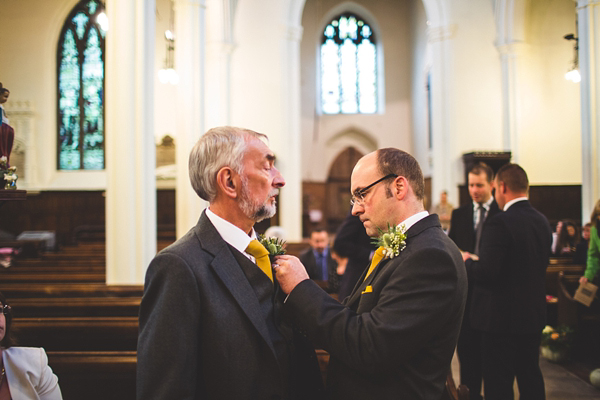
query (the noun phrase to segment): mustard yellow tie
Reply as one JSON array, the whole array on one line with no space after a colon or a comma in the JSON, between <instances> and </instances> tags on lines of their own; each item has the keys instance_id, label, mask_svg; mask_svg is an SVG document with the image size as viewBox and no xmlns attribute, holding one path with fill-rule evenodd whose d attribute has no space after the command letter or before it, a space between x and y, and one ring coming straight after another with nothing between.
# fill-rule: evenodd
<instances>
[{"instance_id":1,"label":"mustard yellow tie","mask_svg":"<svg viewBox=\"0 0 600 400\"><path fill-rule=\"evenodd\" d=\"M373 256L367 273L365 277L365 281L378 264L384 257L384 253L383 252L384 248L385 247L381 246L375 252Z\"/></svg>"},{"instance_id":2,"label":"mustard yellow tie","mask_svg":"<svg viewBox=\"0 0 600 400\"><path fill-rule=\"evenodd\" d=\"M246 249L246 252L251 255L256 259L256 263L261 270L267 275L273 283L273 275L268 251L266 249L257 239L252 240Z\"/></svg>"}]
</instances>

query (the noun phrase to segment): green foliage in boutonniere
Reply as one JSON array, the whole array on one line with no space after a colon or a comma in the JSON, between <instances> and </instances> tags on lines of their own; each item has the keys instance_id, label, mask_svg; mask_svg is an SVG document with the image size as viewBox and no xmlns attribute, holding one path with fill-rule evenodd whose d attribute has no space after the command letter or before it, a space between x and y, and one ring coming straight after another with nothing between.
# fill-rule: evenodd
<instances>
[{"instance_id":1,"label":"green foliage in boutonniere","mask_svg":"<svg viewBox=\"0 0 600 400\"><path fill-rule=\"evenodd\" d=\"M258 239L261 244L266 248L269 253L269 257L272 258L278 255L282 255L286 253L286 249L285 248L286 242L278 238L274 237L268 237L268 238L263 235L258 235Z\"/></svg>"},{"instance_id":2,"label":"green foliage in boutonniere","mask_svg":"<svg viewBox=\"0 0 600 400\"><path fill-rule=\"evenodd\" d=\"M373 243L380 247L384 248L383 252L385 257L393 258L399 254L406 246L405 239L406 241L406 228L404 224L400 225L395 225L393 226L388 223L388 229L386 233L379 228L380 234L378 238L373 240Z\"/></svg>"}]
</instances>

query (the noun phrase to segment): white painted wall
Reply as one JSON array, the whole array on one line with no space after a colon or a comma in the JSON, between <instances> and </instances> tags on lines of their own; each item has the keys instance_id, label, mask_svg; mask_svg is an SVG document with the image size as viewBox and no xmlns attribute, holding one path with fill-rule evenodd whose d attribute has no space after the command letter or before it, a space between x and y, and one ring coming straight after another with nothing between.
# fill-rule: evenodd
<instances>
[{"instance_id":1,"label":"white painted wall","mask_svg":"<svg viewBox=\"0 0 600 400\"><path fill-rule=\"evenodd\" d=\"M571 1L553 0L532 1L526 15L526 31L527 51L523 58L522 74L519 76L522 94L520 116L522 133L519 146L522 154L522 164L528 173L532 184L580 184L582 179L581 170L581 130L579 85L566 80L564 75L571 65L574 55L574 43L562 38L569 33L576 33L575 18L575 3Z\"/></svg>"},{"instance_id":2,"label":"white painted wall","mask_svg":"<svg viewBox=\"0 0 600 400\"><path fill-rule=\"evenodd\" d=\"M302 145L302 179L306 181L326 181L331 162L338 156L339 146L330 146L341 142L331 139L337 137L342 133L349 133L346 142L365 152L384 147L398 147L412 153L413 145L411 126L411 93L412 49L411 12L412 4L421 0L414 0L402 2L377 2L362 0L347 2L336 0L306 0L302 21L304 32L301 48L301 123ZM379 54L383 56L383 71L384 95L381 113L370 115L323 115L318 113L317 103L320 99L317 86L319 69L318 59L322 31L331 18L344 11L355 11L373 27L378 42Z\"/></svg>"}]
</instances>

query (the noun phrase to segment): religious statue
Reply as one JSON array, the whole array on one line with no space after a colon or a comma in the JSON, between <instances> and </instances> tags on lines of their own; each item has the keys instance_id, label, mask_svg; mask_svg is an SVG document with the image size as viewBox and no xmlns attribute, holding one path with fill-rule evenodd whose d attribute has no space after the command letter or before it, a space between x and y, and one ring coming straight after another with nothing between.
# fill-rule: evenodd
<instances>
[{"instance_id":1,"label":"religious statue","mask_svg":"<svg viewBox=\"0 0 600 400\"><path fill-rule=\"evenodd\" d=\"M9 125L9 121L6 115L3 105L8 99L10 92L8 89L3 87L1 82L0 84L0 152L0 157L6 157L6 167L10 167L10 154L12 150L14 138L14 132L13 128Z\"/></svg>"}]
</instances>

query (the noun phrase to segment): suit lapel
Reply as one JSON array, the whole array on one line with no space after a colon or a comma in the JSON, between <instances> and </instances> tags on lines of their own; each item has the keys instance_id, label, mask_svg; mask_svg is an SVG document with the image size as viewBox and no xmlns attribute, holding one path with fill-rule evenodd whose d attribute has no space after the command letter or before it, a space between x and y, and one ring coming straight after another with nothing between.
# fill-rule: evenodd
<instances>
[{"instance_id":1,"label":"suit lapel","mask_svg":"<svg viewBox=\"0 0 600 400\"><path fill-rule=\"evenodd\" d=\"M203 211L196 229L196 234L202 248L213 255L214 259L210 262L210 267L220 279L260 334L274 353L275 351L255 293L249 282L227 244L221 237Z\"/></svg>"},{"instance_id":2,"label":"suit lapel","mask_svg":"<svg viewBox=\"0 0 600 400\"><path fill-rule=\"evenodd\" d=\"M385 258L378 264L369 277L365 281L365 276L368 269L366 267L358 282L354 288L345 305L351 307L353 303L359 300L363 290L374 281L380 272L390 260L389 258ZM422 232L426 229L437 226L441 227L438 216L435 214L431 214L417 222L406 231L406 246L408 247L411 239ZM395 260L402 256L406 249L393 259Z\"/></svg>"}]
</instances>

